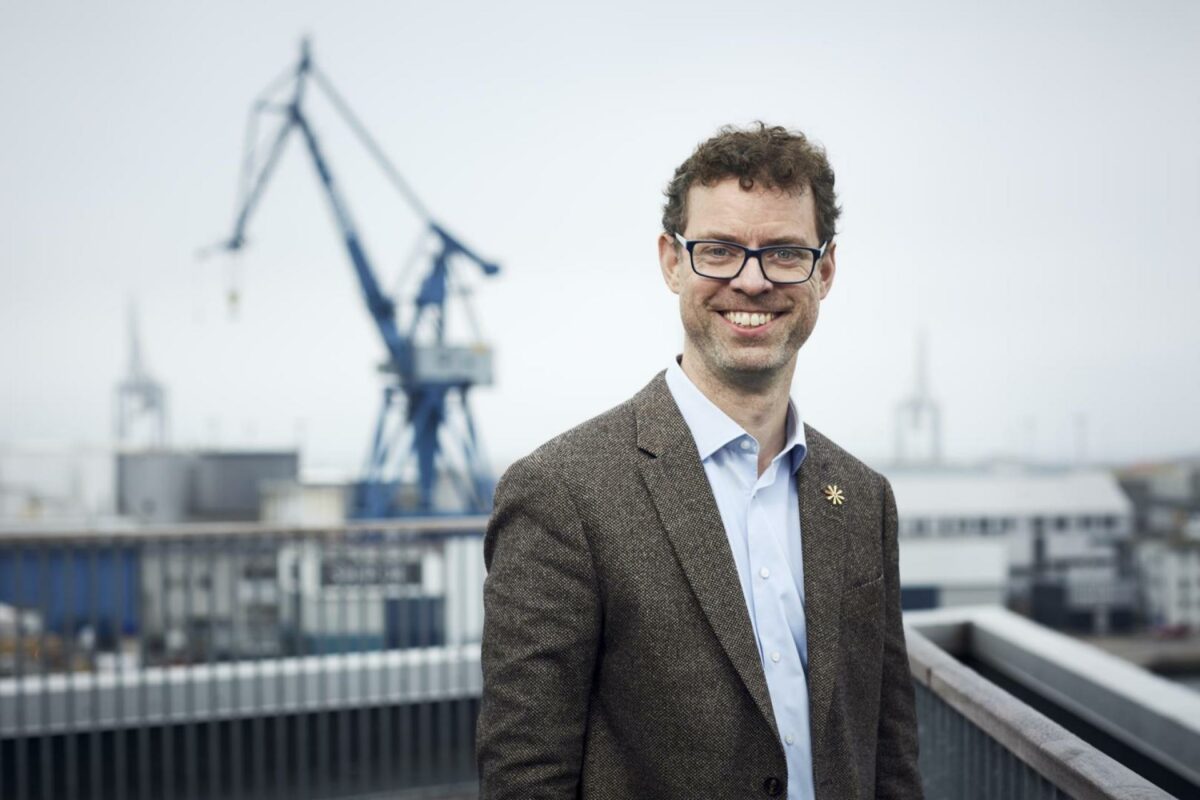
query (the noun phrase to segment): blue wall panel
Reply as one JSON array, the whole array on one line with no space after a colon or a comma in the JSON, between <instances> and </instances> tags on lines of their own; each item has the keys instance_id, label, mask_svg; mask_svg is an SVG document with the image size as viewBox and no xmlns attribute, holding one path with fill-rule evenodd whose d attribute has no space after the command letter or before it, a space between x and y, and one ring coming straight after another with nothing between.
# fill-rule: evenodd
<instances>
[{"instance_id":1,"label":"blue wall panel","mask_svg":"<svg viewBox=\"0 0 1200 800\"><path fill-rule=\"evenodd\" d=\"M35 549L28 547L0 546L0 603L39 612L47 630L59 634L74 633L85 627L94 626L102 640L117 635L133 635L139 631L140 553L136 545L89 547L55 545L48 543Z\"/></svg>"}]
</instances>

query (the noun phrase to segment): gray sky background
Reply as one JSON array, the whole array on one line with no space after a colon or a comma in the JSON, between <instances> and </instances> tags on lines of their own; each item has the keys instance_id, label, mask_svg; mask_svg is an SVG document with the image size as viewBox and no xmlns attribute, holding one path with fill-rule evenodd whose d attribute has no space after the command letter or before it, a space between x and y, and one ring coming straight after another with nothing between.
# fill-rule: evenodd
<instances>
[{"instance_id":1,"label":"gray sky background","mask_svg":"<svg viewBox=\"0 0 1200 800\"><path fill-rule=\"evenodd\" d=\"M807 420L868 460L891 455L894 404L912 388L916 330L928 330L933 395L942 403L948 456L960 459L1031 450L1038 458L1069 459L1075 454L1075 414L1086 414L1091 458L1130 460L1200 452L1200 5L1192 2L793 3L617 2L586 9L562 3L8 3L0 7L0 386L0 442L102 443L111 435L114 384L126 368L125 302L136 295L149 367L169 387L174 442L242 446L304 445L306 467L353 473L364 456L378 401L379 344L306 155L294 140L251 228L251 248L237 261L195 259L197 249L229 233L245 116L253 95L295 60L300 36L312 34L315 57L437 217L505 270L477 286L475 309L497 354L498 384L473 396L481 432L498 466L636 391L681 345L676 303L659 276L655 253L662 189L675 166L721 123L761 119L801 128L828 147L844 208L836 283L801 359L793 392ZM325 106L311 112L384 283L390 285L411 246L416 221ZM242 297L236 320L225 309L231 279Z\"/></svg>"}]
</instances>

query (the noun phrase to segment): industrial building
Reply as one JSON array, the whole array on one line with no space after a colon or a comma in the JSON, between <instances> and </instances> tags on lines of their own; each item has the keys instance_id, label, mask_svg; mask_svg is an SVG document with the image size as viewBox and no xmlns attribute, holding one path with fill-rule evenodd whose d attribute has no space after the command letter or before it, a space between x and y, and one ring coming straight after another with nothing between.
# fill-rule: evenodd
<instances>
[{"instance_id":1,"label":"industrial building","mask_svg":"<svg viewBox=\"0 0 1200 800\"><path fill-rule=\"evenodd\" d=\"M899 519L902 594L906 609L925 609L983 602L1007 605L1053 627L1104 632L1134 625L1138 598L1130 548L1134 529L1134 507L1112 474L1097 468L1049 467L1009 460L973 465L953 465L943 460L941 407L931 394L925 335L918 334L913 392L896 406L894 461L881 467L894 488Z\"/></svg>"},{"instance_id":2,"label":"industrial building","mask_svg":"<svg viewBox=\"0 0 1200 800\"><path fill-rule=\"evenodd\" d=\"M1054 627L1101 631L1129 628L1135 620L1136 592L1129 551L1133 525L1133 507L1112 475L1098 470L1058 470L1023 468L950 469L944 468L894 468L888 471L898 505L901 552L913 550L907 558L954 559L953 547L978 540L1004 543L1008 573L1006 603ZM991 584L990 573L980 574L977 589L984 592ZM943 554L935 543L949 545Z\"/></svg>"},{"instance_id":3,"label":"industrial building","mask_svg":"<svg viewBox=\"0 0 1200 800\"><path fill-rule=\"evenodd\" d=\"M266 482L298 478L300 456L294 451L160 450L132 450L119 452L116 457L116 489L118 514L143 523L174 523L216 521L258 521L260 514L260 486Z\"/></svg>"},{"instance_id":4,"label":"industrial building","mask_svg":"<svg viewBox=\"0 0 1200 800\"><path fill-rule=\"evenodd\" d=\"M322 653L442 645L478 641L482 631L482 586L485 573L479 535L475 534L399 544L374 536L335 542L310 541L282 546L279 555L280 592L279 627L298 636L300 651Z\"/></svg>"},{"instance_id":5,"label":"industrial building","mask_svg":"<svg viewBox=\"0 0 1200 800\"><path fill-rule=\"evenodd\" d=\"M1200 460L1194 459L1134 466L1119 472L1119 481L1134 503L1136 524L1135 550L1140 579L1141 598L1146 618L1151 625L1177 634L1200 631Z\"/></svg>"},{"instance_id":6,"label":"industrial building","mask_svg":"<svg viewBox=\"0 0 1200 800\"><path fill-rule=\"evenodd\" d=\"M1140 586L1147 618L1151 625L1183 633L1187 631L1200 631L1200 534L1192 538L1164 541L1140 541L1137 546L1137 565L1141 577Z\"/></svg>"},{"instance_id":7,"label":"industrial building","mask_svg":"<svg viewBox=\"0 0 1200 800\"><path fill-rule=\"evenodd\" d=\"M994 538L970 537L932 539L906 539L899 551L902 607L906 610L982 605L1004 605L1008 597L1009 576L1007 544Z\"/></svg>"}]
</instances>

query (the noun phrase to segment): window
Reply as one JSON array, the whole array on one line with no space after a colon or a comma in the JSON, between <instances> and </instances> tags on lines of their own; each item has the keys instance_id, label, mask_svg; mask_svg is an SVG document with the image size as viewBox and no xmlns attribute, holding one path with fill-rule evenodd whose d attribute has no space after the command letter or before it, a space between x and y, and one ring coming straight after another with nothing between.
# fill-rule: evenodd
<instances>
[{"instance_id":1,"label":"window","mask_svg":"<svg viewBox=\"0 0 1200 800\"><path fill-rule=\"evenodd\" d=\"M275 580L277 573L277 566L275 560L269 561L252 561L244 565L243 570L243 577L249 580Z\"/></svg>"}]
</instances>

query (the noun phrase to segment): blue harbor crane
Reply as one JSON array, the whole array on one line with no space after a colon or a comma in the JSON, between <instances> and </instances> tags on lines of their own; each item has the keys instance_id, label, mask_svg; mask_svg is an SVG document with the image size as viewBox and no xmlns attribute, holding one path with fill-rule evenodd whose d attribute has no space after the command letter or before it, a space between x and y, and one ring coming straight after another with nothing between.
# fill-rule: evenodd
<instances>
[{"instance_id":1,"label":"blue harbor crane","mask_svg":"<svg viewBox=\"0 0 1200 800\"><path fill-rule=\"evenodd\" d=\"M417 515L489 513L494 483L483 456L468 403L470 388L492 383L491 349L484 344L458 345L446 342L447 304L453 294L464 305L469 325L475 327L465 290L456 280L455 269L467 262L491 277L500 267L480 257L434 219L323 73L316 68L305 40L298 64L267 87L254 102L249 116L237 211L232 235L215 248L235 252L245 245L247 228L290 136L297 131L309 152L371 316L386 349L386 360L380 369L392 377L386 386L364 473L353 489L353 515L359 519ZM431 264L419 285L411 311L402 316L395 301L382 290L346 202L303 105L310 84L321 91L425 226L433 243ZM279 116L278 125L261 159L257 145L259 120L267 115ZM435 502L440 476L450 487L456 502Z\"/></svg>"}]
</instances>

